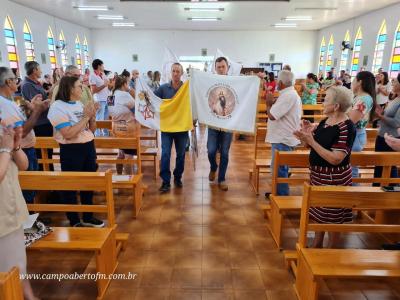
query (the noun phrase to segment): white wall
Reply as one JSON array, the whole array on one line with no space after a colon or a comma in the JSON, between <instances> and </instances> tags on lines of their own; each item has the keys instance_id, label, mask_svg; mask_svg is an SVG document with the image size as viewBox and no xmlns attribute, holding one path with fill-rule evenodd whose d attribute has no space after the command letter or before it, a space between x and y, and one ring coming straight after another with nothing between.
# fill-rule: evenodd
<instances>
[{"instance_id":1,"label":"white wall","mask_svg":"<svg viewBox=\"0 0 400 300\"><path fill-rule=\"evenodd\" d=\"M367 70L371 71L372 67L377 35L383 20L386 19L387 27L387 40L383 60L383 66L384 70L388 71L390 62L395 32L400 20L400 4L396 4L367 14L323 29L318 32L318 36L315 48L314 67L314 71L316 71L318 67L320 44L324 35L327 45L329 41L330 35L333 34L335 46L334 48L333 59L338 59L338 68L340 63L341 49L341 43L344 39L346 31L349 30L351 39L351 45L354 46L354 39L359 26L361 27L363 35L363 39L360 56L360 67L363 65L363 56L368 55L368 65L366 66ZM347 65L347 69L351 69L351 57L352 51L349 55L349 60Z\"/></svg>"},{"instance_id":2,"label":"white wall","mask_svg":"<svg viewBox=\"0 0 400 300\"><path fill-rule=\"evenodd\" d=\"M92 45L91 34L89 29L54 17L49 15L20 5L6 0L0 0L0 48L2 59L0 66L9 66L8 61L8 57L5 42L3 27L6 16L9 15L13 23L17 40L17 49L19 57L19 63L21 71L21 75L24 74L23 66L26 61L23 36L23 25L26 18L31 28L34 44L36 60L41 64L44 74L51 72L50 61L47 40L47 34L49 26L51 26L55 39L56 44L58 41L58 37L61 30L63 30L67 45L67 53L70 64L71 62L71 56L75 56L75 38L78 33L82 45L85 35L87 39L89 47L89 54L91 57L92 49ZM45 53L46 57L46 64L42 64L41 59L41 53ZM60 55L59 51L56 51L58 64L61 65ZM82 65L83 63L83 51L82 53Z\"/></svg>"},{"instance_id":3,"label":"white wall","mask_svg":"<svg viewBox=\"0 0 400 300\"><path fill-rule=\"evenodd\" d=\"M275 61L290 64L297 76L304 76L312 69L316 54L315 47L317 32L313 31L176 31L125 29L99 30L92 30L92 37L94 48L94 58L101 58L105 63L105 69L120 72L126 67L129 71L136 67L142 73L148 70L161 70L165 46L169 47L177 56L200 56L202 48L208 48L208 55L213 56L218 48L233 60L242 62L245 67L257 67L259 62L268 62L269 54L275 53ZM138 62L132 62L132 54L138 54Z\"/></svg>"}]
</instances>

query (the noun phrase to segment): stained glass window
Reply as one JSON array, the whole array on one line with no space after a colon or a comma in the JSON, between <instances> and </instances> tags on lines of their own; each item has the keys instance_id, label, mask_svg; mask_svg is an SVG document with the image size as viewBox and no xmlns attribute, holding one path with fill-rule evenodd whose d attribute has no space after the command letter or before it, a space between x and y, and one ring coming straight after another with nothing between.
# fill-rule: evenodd
<instances>
[{"instance_id":1,"label":"stained glass window","mask_svg":"<svg viewBox=\"0 0 400 300\"><path fill-rule=\"evenodd\" d=\"M84 68L85 70L89 68L89 58L88 45L86 37L84 37L83 48L84 64Z\"/></svg>"},{"instance_id":2,"label":"stained glass window","mask_svg":"<svg viewBox=\"0 0 400 300\"><path fill-rule=\"evenodd\" d=\"M347 70L348 59L349 55L349 49L347 48L343 50L342 49L340 64L340 70ZM348 29L345 35L344 42L346 43L350 43L350 34Z\"/></svg>"},{"instance_id":3,"label":"stained glass window","mask_svg":"<svg viewBox=\"0 0 400 300\"><path fill-rule=\"evenodd\" d=\"M321 72L323 71L324 65L324 61L326 52L326 48L325 37L323 37L321 43L320 49L319 64L318 71Z\"/></svg>"},{"instance_id":4,"label":"stained glass window","mask_svg":"<svg viewBox=\"0 0 400 300\"><path fill-rule=\"evenodd\" d=\"M392 56L391 60L390 71L390 77L393 78L397 78L398 75L400 71L400 22L396 30L394 39Z\"/></svg>"},{"instance_id":5,"label":"stained glass window","mask_svg":"<svg viewBox=\"0 0 400 300\"><path fill-rule=\"evenodd\" d=\"M24 38L25 49L27 61L34 61L35 59L34 47L33 42L32 33L30 29L30 27L27 21L28 20L25 20L23 28L23 32Z\"/></svg>"},{"instance_id":6,"label":"stained glass window","mask_svg":"<svg viewBox=\"0 0 400 300\"><path fill-rule=\"evenodd\" d=\"M63 31L61 31L59 37L59 43L61 56L61 63L65 71L66 66L68 65L68 61L66 45L65 37L63 33Z\"/></svg>"},{"instance_id":7,"label":"stained glass window","mask_svg":"<svg viewBox=\"0 0 400 300\"><path fill-rule=\"evenodd\" d=\"M332 66L332 59L334 47L334 39L332 34L330 37L330 39L328 45L327 58L325 71L328 72L331 70Z\"/></svg>"},{"instance_id":8,"label":"stained glass window","mask_svg":"<svg viewBox=\"0 0 400 300\"><path fill-rule=\"evenodd\" d=\"M76 64L80 71L82 71L82 67L81 54L81 47L80 43L79 36L77 36L75 42L76 59Z\"/></svg>"},{"instance_id":9,"label":"stained glass window","mask_svg":"<svg viewBox=\"0 0 400 300\"><path fill-rule=\"evenodd\" d=\"M18 60L17 50L16 45L15 31L10 18L9 16L6 16L4 27L5 40L7 49L9 64L10 64L10 68L15 68L19 69Z\"/></svg>"},{"instance_id":10,"label":"stained glass window","mask_svg":"<svg viewBox=\"0 0 400 300\"><path fill-rule=\"evenodd\" d=\"M49 27L47 35L48 46L50 61L52 71L53 70L56 68L57 64L56 53L55 49L55 45L54 36L52 31L50 27Z\"/></svg>"},{"instance_id":11,"label":"stained glass window","mask_svg":"<svg viewBox=\"0 0 400 300\"><path fill-rule=\"evenodd\" d=\"M385 19L382 23L382 24L378 33L377 40L375 48L373 63L372 70L373 74L378 73L378 69L381 68L384 52L386 42L387 38L387 28Z\"/></svg>"},{"instance_id":12,"label":"stained glass window","mask_svg":"<svg viewBox=\"0 0 400 300\"><path fill-rule=\"evenodd\" d=\"M351 72L351 76L354 77L357 75L359 69L360 61L360 54L362 43L362 32L361 27L359 27L355 38L353 53L352 60Z\"/></svg>"}]
</instances>

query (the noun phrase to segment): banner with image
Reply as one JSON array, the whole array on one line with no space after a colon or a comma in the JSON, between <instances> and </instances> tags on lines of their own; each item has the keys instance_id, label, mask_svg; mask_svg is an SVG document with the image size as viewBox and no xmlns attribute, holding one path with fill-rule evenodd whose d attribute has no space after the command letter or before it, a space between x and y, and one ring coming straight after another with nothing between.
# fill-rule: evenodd
<instances>
[{"instance_id":1,"label":"banner with image","mask_svg":"<svg viewBox=\"0 0 400 300\"><path fill-rule=\"evenodd\" d=\"M260 79L255 76L224 76L193 70L190 81L190 96L192 104L193 118L198 119L199 123L203 123L214 128L219 128L228 131L234 131L246 133L254 133L256 120Z\"/></svg>"}]
</instances>

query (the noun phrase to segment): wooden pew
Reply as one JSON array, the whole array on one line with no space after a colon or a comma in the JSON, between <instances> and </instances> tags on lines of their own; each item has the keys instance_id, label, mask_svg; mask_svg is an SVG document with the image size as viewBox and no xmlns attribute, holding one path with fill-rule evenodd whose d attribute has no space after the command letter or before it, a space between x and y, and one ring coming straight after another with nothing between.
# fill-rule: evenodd
<instances>
[{"instance_id":1,"label":"wooden pew","mask_svg":"<svg viewBox=\"0 0 400 300\"><path fill-rule=\"evenodd\" d=\"M158 162L159 160L158 151L159 146L158 139L158 131L141 126L140 136L141 146L141 161L146 162L148 161L153 163L154 170L153 174L155 181L158 177L159 170L159 166ZM97 128L102 129L108 129L111 133L112 127L112 120L105 120L103 121L96 121ZM153 143L153 145L148 145L149 141Z\"/></svg>"},{"instance_id":2,"label":"wooden pew","mask_svg":"<svg viewBox=\"0 0 400 300\"><path fill-rule=\"evenodd\" d=\"M299 212L301 208L302 196L277 196L277 185L280 183L288 183L291 187L302 184L309 181L309 151L294 151L290 152L278 151L276 153L273 169L274 168L272 179L272 191L270 195L271 209L269 213L269 218L270 222L269 227L272 236L278 247L281 247L281 239L283 222L283 218L286 213L295 211ZM357 178L353 178L353 182L360 183L379 183L385 185L392 183L400 183L400 178L390 178L390 171L392 166L400 165L400 153L380 152L365 151L363 152L355 152L351 154L351 165L365 168L369 167L378 166L383 166L382 178L369 178L363 177ZM288 165L293 175L288 178L278 177L278 169L279 165ZM385 218L379 212L376 217L380 219L379 222Z\"/></svg>"},{"instance_id":3,"label":"wooden pew","mask_svg":"<svg viewBox=\"0 0 400 300\"><path fill-rule=\"evenodd\" d=\"M0 273L0 299L3 300L24 300L21 282L19 275L19 271L17 267L13 267L10 271L4 273Z\"/></svg>"},{"instance_id":4,"label":"wooden pew","mask_svg":"<svg viewBox=\"0 0 400 300\"><path fill-rule=\"evenodd\" d=\"M344 279L351 278L374 278L378 280L382 278L400 278L400 251L395 251L356 249L313 249L307 248L307 231L352 232L389 233L400 233L400 225L384 224L320 224L310 223L308 211L310 207L349 207L359 210L400 210L400 202L397 194L384 192L378 187L365 187L311 186L305 183L303 202L301 214L299 242L297 246L298 262L295 289L299 300L317 300L321 281L330 278Z\"/></svg>"},{"instance_id":5,"label":"wooden pew","mask_svg":"<svg viewBox=\"0 0 400 300\"><path fill-rule=\"evenodd\" d=\"M96 256L96 271L102 274L111 275L115 272L118 264L117 259L117 255L124 245L128 238L128 234L120 234L116 236L116 230L114 204L112 185L112 175L111 171L104 172L59 172L37 171L27 171L23 172L19 172L19 180L21 189L34 190L55 191L99 191L105 193L106 204L98 205L81 205L77 204L73 205L63 204L28 204L28 210L38 212L87 212L102 213L107 215L107 227L103 228L56 227L53 227L53 231L46 236L30 245L27 249L38 250L65 250L94 252ZM102 299L111 281L110 278L102 278L97 281L98 296L97 299Z\"/></svg>"},{"instance_id":6,"label":"wooden pew","mask_svg":"<svg viewBox=\"0 0 400 300\"><path fill-rule=\"evenodd\" d=\"M104 149L108 150L121 149L137 149L137 154L136 158L128 159L118 159L114 157L99 157L96 160L98 164L128 164L132 167L136 163L138 170L138 174L131 175L128 180L123 181L119 180L113 180L112 188L119 189L133 189L133 216L137 217L141 207L143 194L143 189L141 165L140 143L138 138L122 138L100 137L95 137L94 141L95 141L96 150L99 155L99 151ZM48 159L47 149L55 149L60 147L53 137L37 137L35 147L37 149L41 149L42 158L38 159L39 163L43 163L44 170L49 170L49 163L58 163L60 162L59 158Z\"/></svg>"},{"instance_id":7,"label":"wooden pew","mask_svg":"<svg viewBox=\"0 0 400 300\"><path fill-rule=\"evenodd\" d=\"M266 127L258 127L256 130L256 134L254 138L254 151L253 164L253 168L249 170L249 178L251 181L251 185L256 194L259 195L259 183L260 179L259 176L261 172L265 173L269 172L270 168L271 161L270 156L271 145L265 142L265 140L267 129Z\"/></svg>"}]
</instances>

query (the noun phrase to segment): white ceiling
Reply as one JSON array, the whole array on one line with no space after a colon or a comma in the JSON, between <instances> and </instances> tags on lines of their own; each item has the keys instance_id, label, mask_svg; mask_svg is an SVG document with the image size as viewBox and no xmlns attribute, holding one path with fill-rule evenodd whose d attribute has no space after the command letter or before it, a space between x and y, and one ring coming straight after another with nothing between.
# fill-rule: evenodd
<instances>
[{"instance_id":1,"label":"white ceiling","mask_svg":"<svg viewBox=\"0 0 400 300\"><path fill-rule=\"evenodd\" d=\"M177 2L169 3L153 1L131 2L121 2L117 0L42 0L38 1L26 0L10 0L12 1L69 21L91 28L111 28L112 21L96 20L95 15L102 14L123 15L127 18L125 22L135 22L138 29L161 29L184 30L278 30L270 26L278 22L282 22L282 18L289 16L312 16L314 21L305 21L297 22L298 28L285 30L317 30L325 27L398 2L400 0L292 0L288 2L254 1L247 1L233 2L227 1L215 3L203 3ZM109 5L114 9L107 12L80 11L72 7L75 5ZM188 12L183 9L187 7L197 7L195 6L218 7L225 7L225 12ZM216 22L196 22L188 21L187 17L219 17L223 20ZM337 10L299 10L299 8L333 8Z\"/></svg>"}]
</instances>

